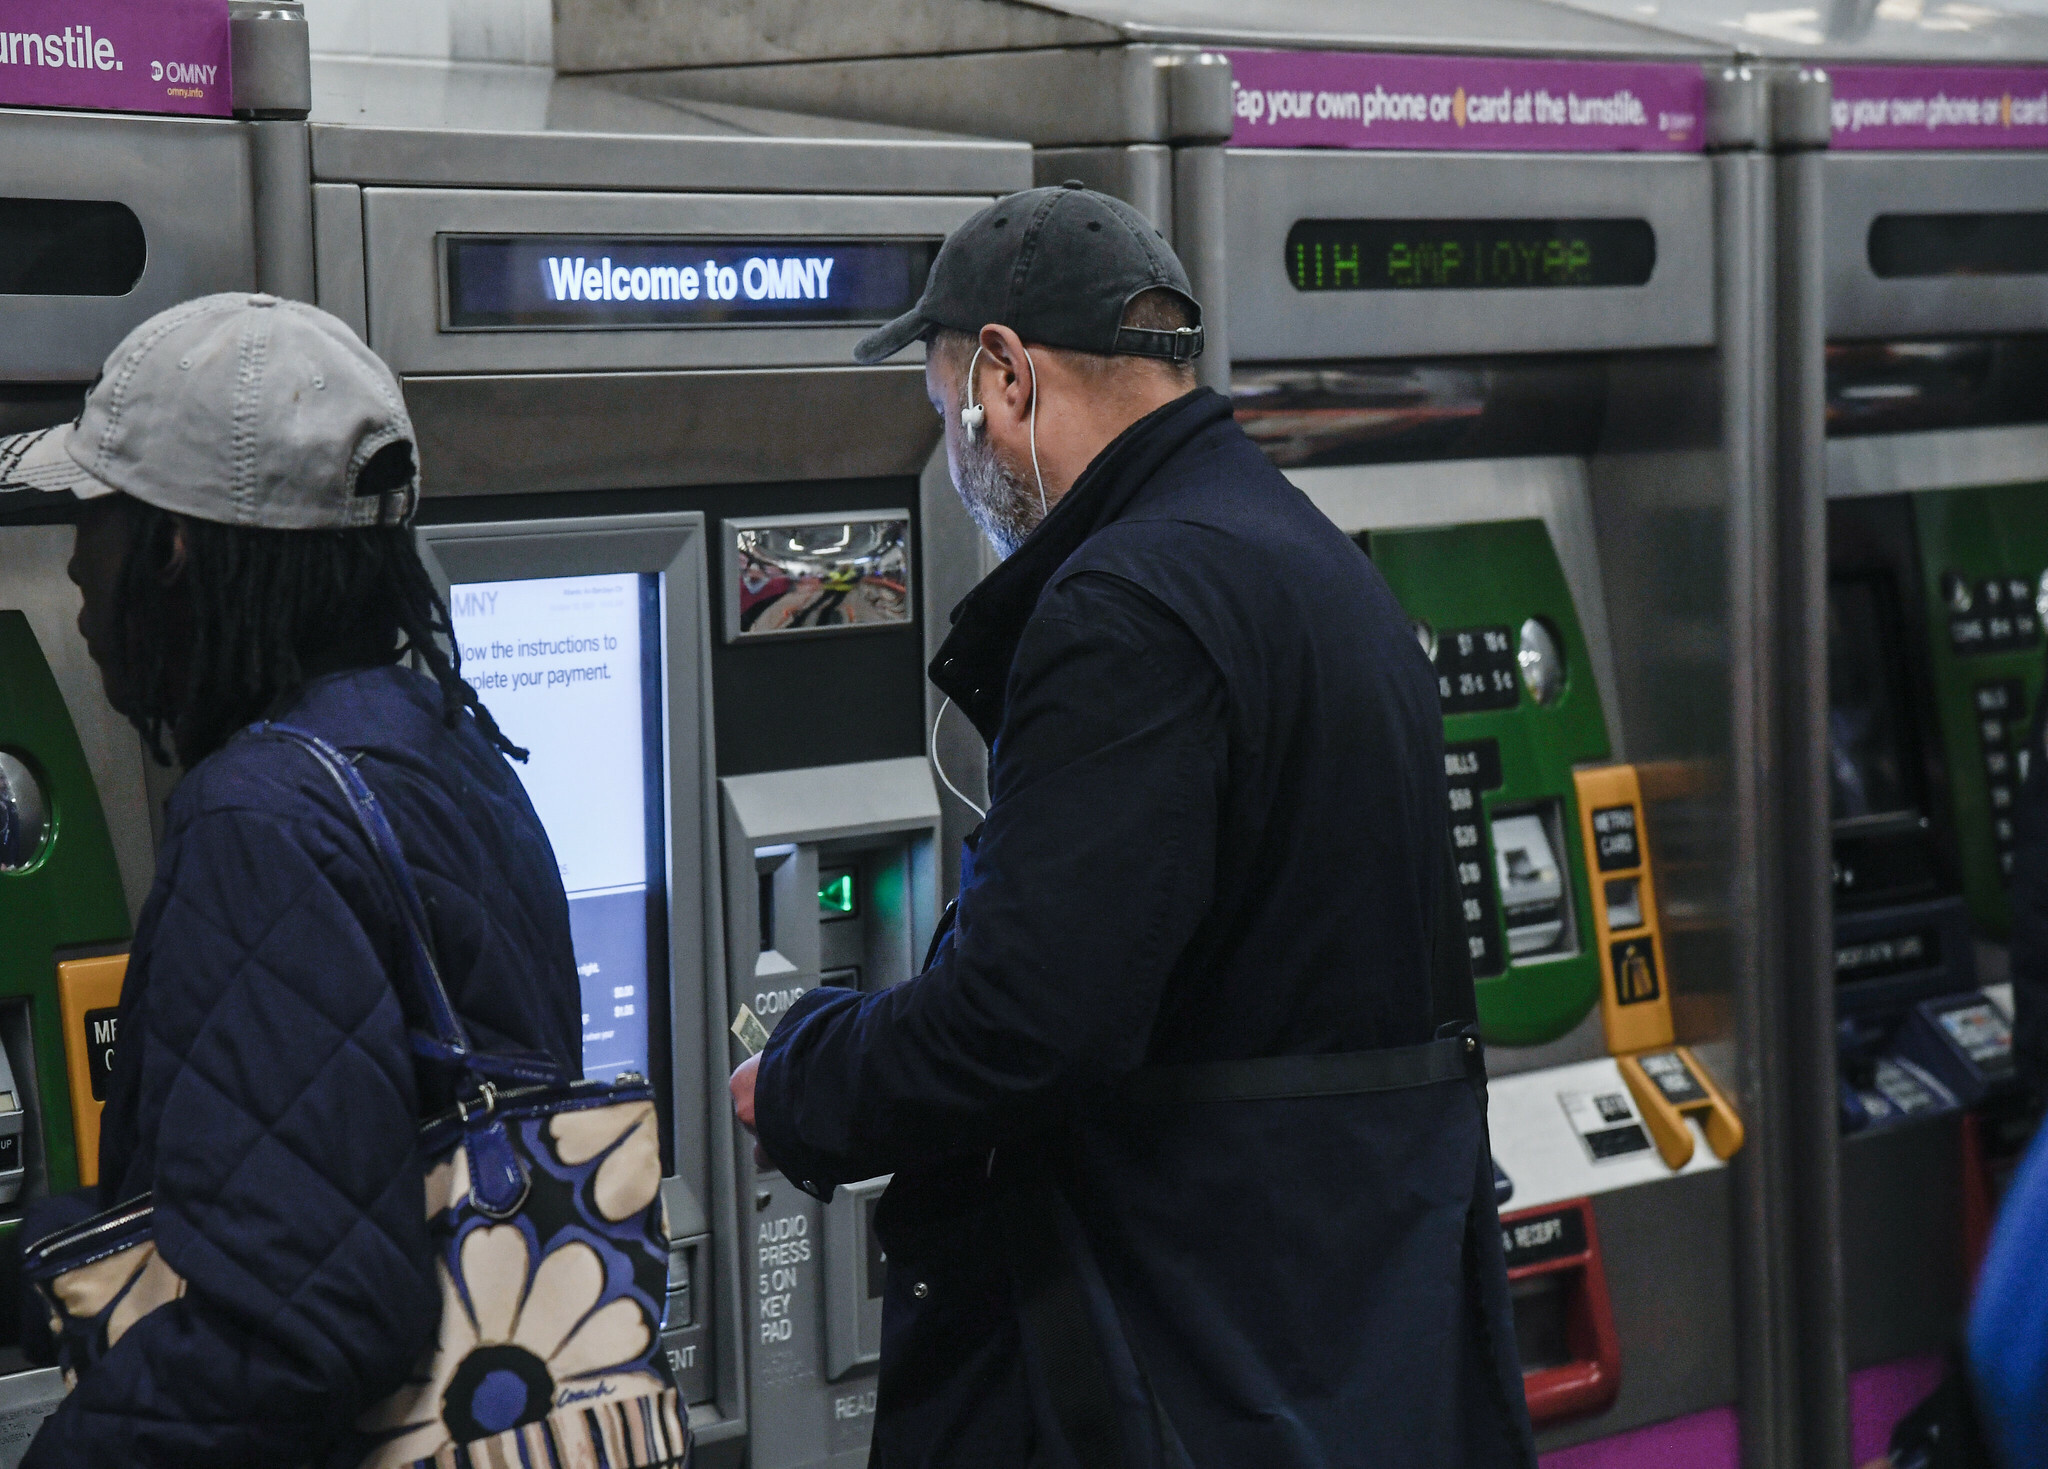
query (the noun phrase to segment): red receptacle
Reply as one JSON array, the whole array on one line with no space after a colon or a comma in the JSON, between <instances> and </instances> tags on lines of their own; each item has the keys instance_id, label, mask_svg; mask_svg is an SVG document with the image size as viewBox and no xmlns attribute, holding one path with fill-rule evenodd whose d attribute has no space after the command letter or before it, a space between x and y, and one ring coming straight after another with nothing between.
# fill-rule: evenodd
<instances>
[{"instance_id":1,"label":"red receptacle","mask_svg":"<svg viewBox=\"0 0 2048 1469\"><path fill-rule=\"evenodd\" d=\"M1510 1213L1500 1219L1510 1287L1514 1295L1518 1347L1522 1356L1525 1393L1532 1422L1541 1425L1600 1412L1613 1404L1620 1387L1620 1355L1591 1202L1581 1199Z\"/></svg>"}]
</instances>

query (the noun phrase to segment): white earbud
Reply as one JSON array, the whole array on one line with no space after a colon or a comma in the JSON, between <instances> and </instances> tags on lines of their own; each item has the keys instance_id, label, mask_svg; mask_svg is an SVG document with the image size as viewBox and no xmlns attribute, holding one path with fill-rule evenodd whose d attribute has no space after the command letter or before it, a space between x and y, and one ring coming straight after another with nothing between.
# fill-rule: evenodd
<instances>
[{"instance_id":1,"label":"white earbud","mask_svg":"<svg viewBox=\"0 0 2048 1469\"><path fill-rule=\"evenodd\" d=\"M984 424L986 415L984 406L974 401L975 387L975 370L983 349L978 344L966 377L965 390L966 402L960 412L961 425L970 444L976 440Z\"/></svg>"},{"instance_id":2,"label":"white earbud","mask_svg":"<svg viewBox=\"0 0 2048 1469\"><path fill-rule=\"evenodd\" d=\"M985 422L985 406L974 401L976 367L984 349L978 344L971 360L964 388L965 404L959 413L962 427L968 441L976 442ZM1042 518L1049 513L1036 446L1036 411L1038 406L1035 362L1027 347L1024 352L1031 376L1032 399L1029 423L1030 447Z\"/></svg>"}]
</instances>

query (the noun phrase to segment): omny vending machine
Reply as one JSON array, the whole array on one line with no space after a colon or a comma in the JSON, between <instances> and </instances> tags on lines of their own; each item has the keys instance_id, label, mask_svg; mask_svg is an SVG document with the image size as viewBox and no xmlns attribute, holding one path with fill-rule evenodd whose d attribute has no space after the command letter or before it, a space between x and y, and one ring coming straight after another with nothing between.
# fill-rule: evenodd
<instances>
[{"instance_id":1,"label":"omny vending machine","mask_svg":"<svg viewBox=\"0 0 2048 1469\"><path fill-rule=\"evenodd\" d=\"M795 1466L863 1458L872 1416L876 1327L864 1188L823 1211L753 1164L731 1118L725 1078L800 991L819 982L874 988L910 976L936 919L936 798L923 754L923 542L918 480L939 437L918 364L853 367L858 336L914 303L940 240L989 198L1029 182L1026 149L721 106L676 107L535 69L315 60L311 152L319 303L352 321L402 378L421 447L421 544L448 600L464 673L529 760L516 766L553 843L570 903L588 1075L647 1074L658 1089L672 1253L665 1341L706 1464Z\"/></svg>"},{"instance_id":2,"label":"omny vending machine","mask_svg":"<svg viewBox=\"0 0 2048 1469\"><path fill-rule=\"evenodd\" d=\"M1760 671L1731 655L1757 613L1743 551L1761 512L1754 451L1763 418L1746 303L1760 287L1733 223L1759 205L1763 136L1706 131L1741 117L1755 81L1701 64L1359 56L1233 52L1241 128L1226 158L1230 375L1240 423L1382 570L1436 667L1445 722L1447 821L1491 1074L1490 1122L1527 1399L1546 1453L1598 1442L1600 1456L1699 1466L1774 1461L1769 1284L1747 1261L1771 1248L1745 1124L1758 1116L1764 960L1756 913L1752 707ZM1404 130L1377 147L1343 97L1404 96ZM1277 124L1251 118L1253 93L1295 96ZM1585 102L1627 94L1613 120ZM1449 116L1427 122L1436 95L1451 97Z\"/></svg>"},{"instance_id":3,"label":"omny vending machine","mask_svg":"<svg viewBox=\"0 0 2048 1469\"><path fill-rule=\"evenodd\" d=\"M1832 975L1841 1093L1842 1313L1851 1429L1859 1446L1876 1441L1936 1378L1957 1331L2002 1187L2039 1116L2041 1097L2015 1074L2005 944L2010 928L2014 801L2045 753L2030 739L2041 699L2048 570L2048 259L2030 202L2048 185L2048 67L1835 67L1835 139L1824 171L1822 253L1827 317L1827 741L1837 937ZM2035 20L2022 48L2009 22L1998 55L2048 62L2048 25Z\"/></svg>"}]
</instances>

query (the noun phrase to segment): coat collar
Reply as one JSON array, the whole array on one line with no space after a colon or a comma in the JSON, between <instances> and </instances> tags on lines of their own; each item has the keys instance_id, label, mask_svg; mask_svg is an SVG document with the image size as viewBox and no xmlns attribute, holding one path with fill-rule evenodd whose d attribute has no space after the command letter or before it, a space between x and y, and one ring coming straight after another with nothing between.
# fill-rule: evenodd
<instances>
[{"instance_id":1,"label":"coat collar","mask_svg":"<svg viewBox=\"0 0 2048 1469\"><path fill-rule=\"evenodd\" d=\"M1234 411L1229 398L1205 388L1195 389L1137 421L1103 449L1019 549L973 589L952 613L953 629L928 670L935 685L961 708L987 742L992 743L1001 720L1009 669L1028 619L1057 570L1095 533L1125 515L1136 496L1163 463L1203 430Z\"/></svg>"}]
</instances>

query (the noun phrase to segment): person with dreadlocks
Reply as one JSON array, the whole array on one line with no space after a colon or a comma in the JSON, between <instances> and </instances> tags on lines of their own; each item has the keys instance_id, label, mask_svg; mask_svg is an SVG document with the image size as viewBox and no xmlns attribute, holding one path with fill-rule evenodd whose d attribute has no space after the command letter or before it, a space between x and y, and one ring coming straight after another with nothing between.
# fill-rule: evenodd
<instances>
[{"instance_id":1,"label":"person with dreadlocks","mask_svg":"<svg viewBox=\"0 0 2048 1469\"><path fill-rule=\"evenodd\" d=\"M0 489L69 490L82 501L70 574L83 595L79 624L111 703L135 724L157 759L182 765L127 971L101 1137L98 1188L34 1206L21 1233L30 1242L138 1195L153 1195L156 1244L181 1293L131 1323L43 1425L23 1462L30 1469L100 1466L356 1466L365 1452L356 1417L399 1387L434 1337L442 1302L423 1204L418 1120L453 1101L437 1067L413 1065L405 1008L387 976L399 953L400 915L338 787L303 749L263 729L270 720L319 734L354 761L388 814L428 908L433 946L449 995L479 1048L540 1054L580 1076L580 1006L566 902L551 846L506 756L523 757L464 682L445 607L422 566L408 522L419 493L411 427L395 377L341 321L314 308L261 295L220 295L178 305L141 326L115 350L76 424L0 441Z\"/></svg>"}]
</instances>

